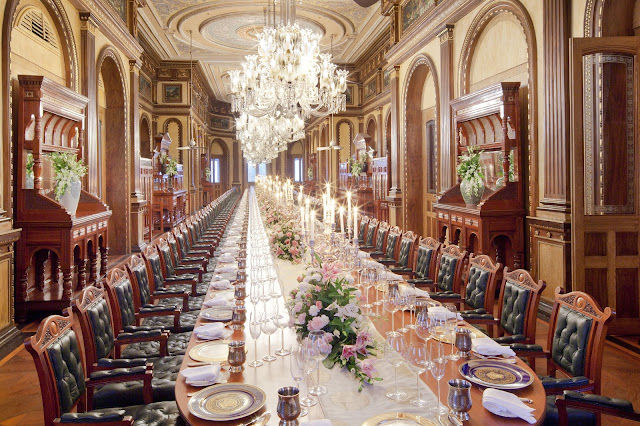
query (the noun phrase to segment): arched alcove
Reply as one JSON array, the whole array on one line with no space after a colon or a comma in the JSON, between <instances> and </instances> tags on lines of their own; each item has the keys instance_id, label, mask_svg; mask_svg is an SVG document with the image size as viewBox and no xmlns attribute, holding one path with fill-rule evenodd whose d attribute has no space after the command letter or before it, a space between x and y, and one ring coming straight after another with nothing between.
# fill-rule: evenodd
<instances>
[{"instance_id":1,"label":"arched alcove","mask_svg":"<svg viewBox=\"0 0 640 426\"><path fill-rule=\"evenodd\" d=\"M153 154L152 153L153 149L152 144L152 137L150 123L148 117L145 115L143 115L140 120L139 132L140 144L140 158L152 158Z\"/></svg>"},{"instance_id":2,"label":"arched alcove","mask_svg":"<svg viewBox=\"0 0 640 426\"><path fill-rule=\"evenodd\" d=\"M338 151L339 163L345 163L351 155L352 152L351 147L352 149L351 143L353 139L354 135L353 128L353 124L350 120L345 119L339 120L336 124L336 132L338 145L342 147L342 150Z\"/></svg>"},{"instance_id":3,"label":"arched alcove","mask_svg":"<svg viewBox=\"0 0 640 426\"><path fill-rule=\"evenodd\" d=\"M367 122L366 132L371 138L370 146L376 150L376 157L381 153L380 146L380 139L377 133L377 125L376 121L374 117L370 117Z\"/></svg>"},{"instance_id":4,"label":"arched alcove","mask_svg":"<svg viewBox=\"0 0 640 426\"><path fill-rule=\"evenodd\" d=\"M110 254L117 256L128 252L130 235L129 226L129 173L127 173L128 157L126 115L127 109L124 69L116 52L112 48L108 47L101 52L97 66L99 78L98 91L98 116L99 120L98 131L98 139L101 150L101 172L103 187L104 200L113 212L109 225L109 246Z\"/></svg>"},{"instance_id":5,"label":"arched alcove","mask_svg":"<svg viewBox=\"0 0 640 426\"><path fill-rule=\"evenodd\" d=\"M420 55L415 59L410 67L404 86L404 123L405 135L403 145L404 171L403 224L404 228L415 232L419 235L435 237L435 217L433 212L432 205L435 200L435 194L427 194L427 179L430 166L435 167L429 161L425 136L426 132L426 123L423 105L428 105L432 109L431 114L437 124L439 97L437 76L433 62L428 56ZM438 131L434 140L438 142ZM429 101L423 101L424 96Z\"/></svg>"},{"instance_id":6,"label":"arched alcove","mask_svg":"<svg viewBox=\"0 0 640 426\"><path fill-rule=\"evenodd\" d=\"M226 191L228 189L229 175L229 154L227 145L224 140L217 138L213 138L209 147L209 152L210 166L214 163L216 159L218 160L219 174L219 182L222 192ZM212 172L212 177L215 178L214 173L214 169ZM216 179L212 179L214 184ZM212 165L215 169L215 164Z\"/></svg>"}]
</instances>

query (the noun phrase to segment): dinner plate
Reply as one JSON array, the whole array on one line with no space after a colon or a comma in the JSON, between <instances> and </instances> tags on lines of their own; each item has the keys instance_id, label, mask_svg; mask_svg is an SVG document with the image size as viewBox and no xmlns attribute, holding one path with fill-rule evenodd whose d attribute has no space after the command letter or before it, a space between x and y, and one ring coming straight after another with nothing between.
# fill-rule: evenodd
<instances>
[{"instance_id":1,"label":"dinner plate","mask_svg":"<svg viewBox=\"0 0 640 426\"><path fill-rule=\"evenodd\" d=\"M414 425L431 426L435 426L435 423L421 416L409 413L395 412L397 413L387 413L378 415L365 421L361 426L397 426L409 426Z\"/></svg>"},{"instance_id":2,"label":"dinner plate","mask_svg":"<svg viewBox=\"0 0 640 426\"><path fill-rule=\"evenodd\" d=\"M212 321L229 321L232 319L233 309L232 307L224 306L215 306L210 308L204 309L200 311L200 317Z\"/></svg>"},{"instance_id":3,"label":"dinner plate","mask_svg":"<svg viewBox=\"0 0 640 426\"><path fill-rule=\"evenodd\" d=\"M532 375L522 368L518 366L497 360L473 360L462 364L459 368L461 375L468 380L482 386L500 389L509 390L524 388L530 385L533 381Z\"/></svg>"},{"instance_id":4,"label":"dinner plate","mask_svg":"<svg viewBox=\"0 0 640 426\"><path fill-rule=\"evenodd\" d=\"M228 345L229 341L225 340L215 340L199 344L190 349L189 353L189 357L195 361L208 362L222 362L228 360Z\"/></svg>"},{"instance_id":5,"label":"dinner plate","mask_svg":"<svg viewBox=\"0 0 640 426\"><path fill-rule=\"evenodd\" d=\"M250 415L260 410L264 405L266 401L266 395L261 389L252 385L241 383L230 383L226 384L220 384L206 388L194 394L189 401L188 408L190 413L197 417L207 420L216 421L227 421L236 420Z\"/></svg>"},{"instance_id":6,"label":"dinner plate","mask_svg":"<svg viewBox=\"0 0 640 426\"><path fill-rule=\"evenodd\" d=\"M471 331L471 339L476 338L483 337L483 335L480 331L473 327L468 325L464 325L462 326L458 325L457 328L462 328L467 329ZM443 337L433 336L434 339L447 344L452 344L455 340L455 334L453 337L453 341L451 334L447 332Z\"/></svg>"}]
</instances>

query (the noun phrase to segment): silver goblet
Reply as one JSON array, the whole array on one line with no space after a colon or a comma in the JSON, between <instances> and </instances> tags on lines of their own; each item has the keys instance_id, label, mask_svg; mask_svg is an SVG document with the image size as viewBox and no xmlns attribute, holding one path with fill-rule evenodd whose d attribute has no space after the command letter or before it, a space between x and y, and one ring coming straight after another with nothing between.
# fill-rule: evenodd
<instances>
[{"instance_id":1,"label":"silver goblet","mask_svg":"<svg viewBox=\"0 0 640 426\"><path fill-rule=\"evenodd\" d=\"M242 372L244 368L243 365L246 360L245 343L244 341L233 341L229 343L228 362L230 366L229 371L232 373L237 373Z\"/></svg>"},{"instance_id":2,"label":"silver goblet","mask_svg":"<svg viewBox=\"0 0 640 426\"><path fill-rule=\"evenodd\" d=\"M299 401L299 389L296 387L283 387L278 390L278 396L277 413L281 420L279 424L281 426L299 426L298 418L302 409Z\"/></svg>"},{"instance_id":3,"label":"silver goblet","mask_svg":"<svg viewBox=\"0 0 640 426\"><path fill-rule=\"evenodd\" d=\"M461 379L453 379L448 381L449 388L448 395L448 405L452 411L455 417L462 421L466 421L470 419L468 412L472 406L471 393L470 395L471 384L469 381Z\"/></svg>"},{"instance_id":4,"label":"silver goblet","mask_svg":"<svg viewBox=\"0 0 640 426\"><path fill-rule=\"evenodd\" d=\"M236 306L232 312L232 317L231 321L232 325L231 328L234 330L244 330L244 324L246 321L246 308L243 306Z\"/></svg>"},{"instance_id":5,"label":"silver goblet","mask_svg":"<svg viewBox=\"0 0 640 426\"><path fill-rule=\"evenodd\" d=\"M469 358L469 351L471 350L472 346L471 330L464 328L455 328L455 345L460 353L460 357L465 358Z\"/></svg>"}]
</instances>

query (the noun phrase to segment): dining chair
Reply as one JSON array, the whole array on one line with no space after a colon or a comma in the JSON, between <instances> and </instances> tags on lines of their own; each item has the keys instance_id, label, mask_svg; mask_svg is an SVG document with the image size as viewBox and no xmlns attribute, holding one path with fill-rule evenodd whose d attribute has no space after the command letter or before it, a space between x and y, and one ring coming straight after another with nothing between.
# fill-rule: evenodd
<instances>
[{"instance_id":1,"label":"dining chair","mask_svg":"<svg viewBox=\"0 0 640 426\"><path fill-rule=\"evenodd\" d=\"M173 233L169 232L166 235L166 241L170 248L173 261L174 265L179 266L187 266L185 267L197 266L203 268L205 271L209 262L209 258L202 256L189 256L182 258L180 256L180 251L178 247L178 243Z\"/></svg>"},{"instance_id":2,"label":"dining chair","mask_svg":"<svg viewBox=\"0 0 640 426\"><path fill-rule=\"evenodd\" d=\"M381 258L378 259L378 262L387 266L391 265L396 264L398 260L398 256L402 234L402 232L397 225L389 228L387 235L386 245L384 249L384 253Z\"/></svg>"},{"instance_id":3,"label":"dining chair","mask_svg":"<svg viewBox=\"0 0 640 426\"><path fill-rule=\"evenodd\" d=\"M503 276L497 309L497 316L493 315L493 309L479 308L460 312L464 320L472 324L483 324L492 327L494 340L501 344L524 343L535 343L536 327L536 321L541 294L547 284L542 280L535 281L528 271L521 268L510 272L506 266L503 270Z\"/></svg>"},{"instance_id":4,"label":"dining chair","mask_svg":"<svg viewBox=\"0 0 640 426\"><path fill-rule=\"evenodd\" d=\"M412 231L407 231L402 236L396 258L395 263L391 268L392 273L411 276L413 272L411 265L413 261L413 257L416 251L415 248L419 237Z\"/></svg>"},{"instance_id":5,"label":"dining chair","mask_svg":"<svg viewBox=\"0 0 640 426\"><path fill-rule=\"evenodd\" d=\"M133 425L134 420L142 424L171 425L183 422L175 401L153 402L151 390L152 365L144 365L108 370L95 371L86 375L83 360L83 356L72 318L67 316L53 315L46 318L41 322L35 335L26 340L24 344L34 361L38 376L43 404L44 426L50 426L62 424L97 423L116 426ZM130 384L136 381L142 381L143 405L126 406L96 411L89 411L93 405L94 388L111 384Z\"/></svg>"},{"instance_id":6,"label":"dining chair","mask_svg":"<svg viewBox=\"0 0 640 426\"><path fill-rule=\"evenodd\" d=\"M367 230L369 223L369 217L365 215L362 215L361 217L359 226L358 231L358 238L359 242L363 245L365 245L365 239L367 234Z\"/></svg>"},{"instance_id":7,"label":"dining chair","mask_svg":"<svg viewBox=\"0 0 640 426\"><path fill-rule=\"evenodd\" d=\"M370 251L375 248L374 243L375 238L377 233L379 223L377 219L373 218L370 218L367 224L366 238L364 239L363 244L361 244L359 248L364 251Z\"/></svg>"},{"instance_id":8,"label":"dining chair","mask_svg":"<svg viewBox=\"0 0 640 426\"><path fill-rule=\"evenodd\" d=\"M417 286L423 286L433 283L437 261L442 244L432 237L420 238L414 257L412 272L409 276L412 277L406 281Z\"/></svg>"},{"instance_id":9,"label":"dining chair","mask_svg":"<svg viewBox=\"0 0 640 426\"><path fill-rule=\"evenodd\" d=\"M387 238L389 234L390 226L387 222L379 222L377 230L375 235L374 244L374 249L369 251L370 257L375 258L379 258L384 256L385 251L387 242Z\"/></svg>"},{"instance_id":10,"label":"dining chair","mask_svg":"<svg viewBox=\"0 0 640 426\"><path fill-rule=\"evenodd\" d=\"M467 255L466 251L462 251L457 245L449 245L441 249L437 260L436 281L424 284L427 288L432 288L443 297L448 294L450 294L451 299L460 298L461 278L464 265L464 260Z\"/></svg>"},{"instance_id":11,"label":"dining chair","mask_svg":"<svg viewBox=\"0 0 640 426\"><path fill-rule=\"evenodd\" d=\"M165 239L160 238L156 246L160 258L163 274L165 280L169 279L182 281L183 280L188 280L195 279L199 283L203 282L204 269L198 266L176 266L173 261L171 250ZM177 237L178 241L182 238L181 236Z\"/></svg>"},{"instance_id":12,"label":"dining chair","mask_svg":"<svg viewBox=\"0 0 640 426\"><path fill-rule=\"evenodd\" d=\"M134 301L139 300L140 307L158 301L162 301L166 303L174 303L177 298L182 304L183 312L188 312L190 309L189 301L190 291L186 289L172 288L167 288L151 289L148 269L146 264L141 255L135 254L130 257L128 262L125 267L133 287Z\"/></svg>"},{"instance_id":13,"label":"dining chair","mask_svg":"<svg viewBox=\"0 0 640 426\"><path fill-rule=\"evenodd\" d=\"M557 397L555 402L558 412L557 424L561 426L565 426L578 424L583 425L596 425L598 416L602 414L618 417L640 422L640 412L635 411L631 402L625 399L615 398L610 398L605 396L583 393L572 391L564 391L562 397Z\"/></svg>"},{"instance_id":14,"label":"dining chair","mask_svg":"<svg viewBox=\"0 0 640 426\"><path fill-rule=\"evenodd\" d=\"M152 245L148 245L142 253L142 256L146 263L148 268L152 271L150 283L150 287L152 290L156 290L160 288L178 288L188 290L194 295L200 294L197 277L187 278L178 276L170 277L165 277L166 274L163 271L163 263L159 253L157 247ZM206 293L206 289L201 290Z\"/></svg>"}]
</instances>

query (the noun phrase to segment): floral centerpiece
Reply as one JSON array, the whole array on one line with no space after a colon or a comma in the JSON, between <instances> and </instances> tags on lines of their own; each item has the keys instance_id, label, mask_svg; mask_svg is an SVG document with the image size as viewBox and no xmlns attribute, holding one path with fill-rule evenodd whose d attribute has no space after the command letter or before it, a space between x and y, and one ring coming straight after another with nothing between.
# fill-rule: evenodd
<instances>
[{"instance_id":1,"label":"floral centerpiece","mask_svg":"<svg viewBox=\"0 0 640 426\"><path fill-rule=\"evenodd\" d=\"M299 286L291 292L288 304L291 314L291 320L298 335L305 339L310 331L325 331L325 342L331 346L331 352L323 362L327 369L337 365L350 371L360 382L359 391L365 384L371 384L382 379L377 376L377 372L373 364L368 358L375 355L375 344L360 306L361 294L360 290L353 286L353 278L347 274L343 274L337 263L325 263L319 268L309 268L307 273L298 278Z\"/></svg>"},{"instance_id":2,"label":"floral centerpiece","mask_svg":"<svg viewBox=\"0 0 640 426\"><path fill-rule=\"evenodd\" d=\"M478 204L481 199L484 192L484 175L481 170L480 159L483 151L474 151L473 146L469 146L466 153L459 156L459 163L457 167L457 174L462 180L460 186L461 194L466 204L470 206L474 206Z\"/></svg>"},{"instance_id":3,"label":"floral centerpiece","mask_svg":"<svg viewBox=\"0 0 640 426\"><path fill-rule=\"evenodd\" d=\"M52 162L55 180L55 189L54 187L55 198L58 202L64 196L68 189L74 185L80 185L80 179L86 174L88 169L76 155L72 153L62 153L52 152L49 156Z\"/></svg>"},{"instance_id":4,"label":"floral centerpiece","mask_svg":"<svg viewBox=\"0 0 640 426\"><path fill-rule=\"evenodd\" d=\"M303 253L301 243L301 238L299 230L294 225L293 221L289 221L284 223L274 225L271 229L272 235L271 233L270 241L274 249L276 256L280 259L292 261L294 263L298 263L301 261Z\"/></svg>"}]
</instances>

